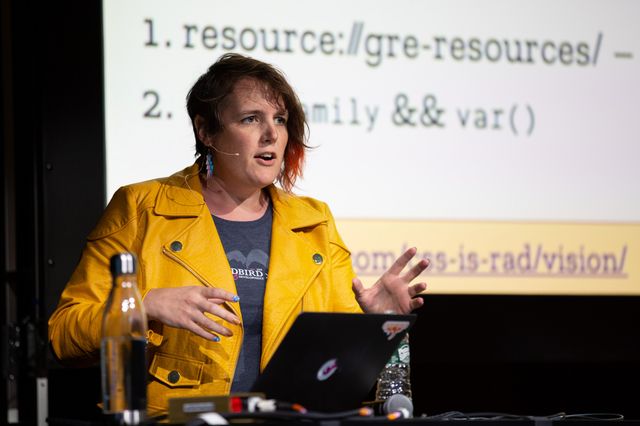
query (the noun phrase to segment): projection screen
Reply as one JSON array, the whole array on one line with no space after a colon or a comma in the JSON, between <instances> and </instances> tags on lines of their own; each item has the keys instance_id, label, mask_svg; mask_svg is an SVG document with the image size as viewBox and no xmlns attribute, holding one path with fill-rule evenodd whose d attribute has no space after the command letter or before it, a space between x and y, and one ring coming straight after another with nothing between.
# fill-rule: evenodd
<instances>
[{"instance_id":1,"label":"projection screen","mask_svg":"<svg viewBox=\"0 0 640 426\"><path fill-rule=\"evenodd\" d=\"M272 63L286 74L304 105L310 131L310 145L304 175L293 192L327 201L337 221L340 233L351 251L356 273L369 285L408 247L416 246L419 258L430 258L432 265L424 275L430 293L638 295L640 291L640 112L640 24L640 3L632 0L524 0L322 1L253 1L235 2L211 0L155 1L103 0L107 193L109 198L120 185L172 174L194 162L194 140L184 101L190 86L220 55L232 51Z\"/></svg>"}]
</instances>

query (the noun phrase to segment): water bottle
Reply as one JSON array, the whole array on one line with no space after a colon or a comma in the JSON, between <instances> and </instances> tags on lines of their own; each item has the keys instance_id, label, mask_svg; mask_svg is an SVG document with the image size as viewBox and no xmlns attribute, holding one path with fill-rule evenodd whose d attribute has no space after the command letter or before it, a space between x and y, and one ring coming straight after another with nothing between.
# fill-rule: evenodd
<instances>
[{"instance_id":1,"label":"water bottle","mask_svg":"<svg viewBox=\"0 0 640 426\"><path fill-rule=\"evenodd\" d=\"M412 396L410 378L410 357L409 334L406 333L384 368L379 375L376 390L376 401L385 401L392 395L397 394L401 394L409 398L413 397Z\"/></svg>"},{"instance_id":2,"label":"water bottle","mask_svg":"<svg viewBox=\"0 0 640 426\"><path fill-rule=\"evenodd\" d=\"M109 415L119 424L133 425L138 424L144 420L146 413L146 343L147 321L137 284L136 276L137 264L136 257L131 253L122 253L112 257L110 262L113 284L103 315L101 349L101 368L103 407L103 412Z\"/></svg>"}]
</instances>

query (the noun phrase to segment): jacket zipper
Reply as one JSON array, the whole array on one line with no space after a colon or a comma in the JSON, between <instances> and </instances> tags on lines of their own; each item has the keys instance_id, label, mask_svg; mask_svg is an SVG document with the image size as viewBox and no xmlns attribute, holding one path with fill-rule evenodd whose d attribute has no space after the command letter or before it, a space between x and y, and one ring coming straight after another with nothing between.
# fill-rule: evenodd
<instances>
[{"instance_id":1,"label":"jacket zipper","mask_svg":"<svg viewBox=\"0 0 640 426\"><path fill-rule=\"evenodd\" d=\"M162 249L163 253L167 255L171 258L177 262L191 273L206 286L216 288L210 283L202 276L191 268L179 258L169 251L164 247ZM224 303L234 314L238 315L239 312L235 309L235 307L228 302L225 301Z\"/></svg>"},{"instance_id":2,"label":"jacket zipper","mask_svg":"<svg viewBox=\"0 0 640 426\"><path fill-rule=\"evenodd\" d=\"M205 278L191 268L179 258L169 251L163 246L162 250L164 254L165 254L174 260L186 269L191 273L199 280L204 284L210 287L213 287ZM234 361L232 370L230 376L229 386L226 393L230 393L232 383L234 378L238 360L240 353L241 346L244 339L244 326L242 323L240 327L242 334L238 340L238 342L234 348L236 355ZM225 305L231 309L234 314L238 315L237 311L229 302L224 302ZM238 345L240 345L240 349L238 349Z\"/></svg>"}]
</instances>

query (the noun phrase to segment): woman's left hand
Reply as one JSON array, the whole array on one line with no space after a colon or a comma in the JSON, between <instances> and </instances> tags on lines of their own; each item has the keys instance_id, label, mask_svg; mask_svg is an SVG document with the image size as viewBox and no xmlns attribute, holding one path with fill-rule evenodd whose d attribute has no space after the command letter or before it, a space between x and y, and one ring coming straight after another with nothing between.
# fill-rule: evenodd
<instances>
[{"instance_id":1,"label":"woman's left hand","mask_svg":"<svg viewBox=\"0 0 640 426\"><path fill-rule=\"evenodd\" d=\"M411 286L411 282L423 272L429 265L429 260L423 259L403 274L402 271L417 252L416 248L410 248L397 259L393 264L377 281L371 288L365 288L357 277L353 279L352 287L358 303L365 313L380 313L391 312L399 314L407 314L423 305L423 299L416 296L427 288L426 283L422 282Z\"/></svg>"}]
</instances>

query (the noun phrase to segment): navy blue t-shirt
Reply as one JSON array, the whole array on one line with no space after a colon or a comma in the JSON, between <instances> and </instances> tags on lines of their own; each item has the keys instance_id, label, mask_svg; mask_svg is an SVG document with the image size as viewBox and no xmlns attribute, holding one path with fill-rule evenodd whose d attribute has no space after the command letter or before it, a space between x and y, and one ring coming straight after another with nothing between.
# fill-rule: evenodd
<instances>
[{"instance_id":1,"label":"navy blue t-shirt","mask_svg":"<svg viewBox=\"0 0 640 426\"><path fill-rule=\"evenodd\" d=\"M244 222L226 220L212 215L215 224L230 265L240 299L239 303L243 321L244 337L231 389L232 392L244 392L249 391L259 375L259 371L262 343L262 331L264 296L268 270L271 238L272 208L270 204L265 213L259 220Z\"/></svg>"}]
</instances>

